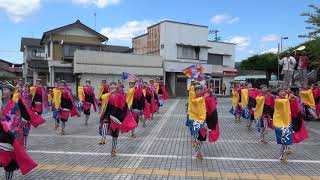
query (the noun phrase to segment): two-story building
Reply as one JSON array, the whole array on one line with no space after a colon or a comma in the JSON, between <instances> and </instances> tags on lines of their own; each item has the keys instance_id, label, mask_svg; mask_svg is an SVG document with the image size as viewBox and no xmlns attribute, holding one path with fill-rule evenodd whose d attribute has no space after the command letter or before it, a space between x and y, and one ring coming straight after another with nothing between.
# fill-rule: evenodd
<instances>
[{"instance_id":1,"label":"two-story building","mask_svg":"<svg viewBox=\"0 0 320 180\"><path fill-rule=\"evenodd\" d=\"M16 81L21 78L22 78L22 64L15 64L2 59L0 59L0 82L3 81Z\"/></svg>"},{"instance_id":2,"label":"two-story building","mask_svg":"<svg viewBox=\"0 0 320 180\"><path fill-rule=\"evenodd\" d=\"M133 53L143 55L149 54L161 56L164 60L163 64L164 72L164 78L167 87L171 89L173 94L177 96L186 95L187 79L182 72L186 68L192 65L201 64L204 69L204 71L214 77L211 81L211 84L215 90L215 94L220 94L223 82L227 88L227 92L229 92L230 85L230 81L233 81L233 75L238 72L234 69L235 63L235 44L222 42L208 41L208 27L206 26L184 23L165 20L158 23L147 28L147 33L137 37L133 38L132 43L133 49Z\"/></svg>"},{"instance_id":3,"label":"two-story building","mask_svg":"<svg viewBox=\"0 0 320 180\"><path fill-rule=\"evenodd\" d=\"M77 78L74 73L73 69L74 57L74 52L77 50L85 50L98 51L111 52L126 53L131 52L131 48L122 46L118 46L106 45L108 38L77 20L77 21L71 24L50 30L43 33L41 39L27 38L22 38L21 43L21 51L23 52L24 62L24 69L23 78L29 81L33 78L33 82L39 78L43 80L43 82L50 86L54 86L56 82L62 79L66 80L70 85L71 87L75 88L77 83ZM89 58L87 62L91 62Z\"/></svg>"}]
</instances>

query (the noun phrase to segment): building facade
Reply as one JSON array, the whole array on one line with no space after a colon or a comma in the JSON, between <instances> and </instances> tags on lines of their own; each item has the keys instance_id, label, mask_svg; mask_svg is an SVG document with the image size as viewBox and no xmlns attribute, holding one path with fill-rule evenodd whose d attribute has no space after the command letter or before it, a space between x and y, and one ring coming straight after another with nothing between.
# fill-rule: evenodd
<instances>
[{"instance_id":1,"label":"building facade","mask_svg":"<svg viewBox=\"0 0 320 180\"><path fill-rule=\"evenodd\" d=\"M80 49L83 50L115 52L126 53L131 52L131 48L127 47L106 45L108 38L85 25L78 20L71 24L54 29L44 32L41 39L26 38L22 38L21 43L21 50L24 55L24 79L29 81L32 79L34 83L37 78L43 79L43 83L49 86L55 86L55 83L60 80L66 80L72 88L76 88L76 79L73 68L74 56L75 51Z\"/></svg>"},{"instance_id":2,"label":"building facade","mask_svg":"<svg viewBox=\"0 0 320 180\"><path fill-rule=\"evenodd\" d=\"M121 81L128 88L128 81L122 81L122 78L122 72L133 74L136 76L143 78L143 80L147 81L156 77L163 77L163 65L162 67L163 60L160 56L144 55L137 55L130 53L120 53L104 52L85 50L76 50L74 58L74 71L76 79L77 85L83 85L87 79L91 79L91 83L94 87L98 87L103 79L105 79L109 82L115 81L116 82ZM95 91L97 92L97 88Z\"/></svg>"},{"instance_id":3,"label":"building facade","mask_svg":"<svg viewBox=\"0 0 320 180\"><path fill-rule=\"evenodd\" d=\"M17 64L11 63L5 60L1 59L0 60L0 80L1 82L6 81L16 81L22 78L22 64Z\"/></svg>"},{"instance_id":4,"label":"building facade","mask_svg":"<svg viewBox=\"0 0 320 180\"><path fill-rule=\"evenodd\" d=\"M208 41L208 27L204 26L165 20L149 27L146 34L133 38L132 42L133 52L134 54L145 55L157 55L163 57L164 78L166 85L172 92L176 96L182 96L186 95L186 89L188 81L182 72L186 68L195 65L201 64L205 72L213 77L210 81L210 85L214 88L216 94L221 94L223 85L224 83L229 93L230 83L237 72L234 68L235 64L235 44L222 42Z\"/></svg>"}]
</instances>

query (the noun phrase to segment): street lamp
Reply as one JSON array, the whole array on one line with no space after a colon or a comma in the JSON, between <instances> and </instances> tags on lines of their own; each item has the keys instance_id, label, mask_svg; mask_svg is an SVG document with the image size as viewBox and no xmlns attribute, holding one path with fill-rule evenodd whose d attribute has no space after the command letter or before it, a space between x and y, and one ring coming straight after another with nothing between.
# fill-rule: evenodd
<instances>
[{"instance_id":1,"label":"street lamp","mask_svg":"<svg viewBox=\"0 0 320 180\"><path fill-rule=\"evenodd\" d=\"M283 49L283 40L287 40L288 38L289 37L285 37L281 36L280 47L281 53Z\"/></svg>"}]
</instances>

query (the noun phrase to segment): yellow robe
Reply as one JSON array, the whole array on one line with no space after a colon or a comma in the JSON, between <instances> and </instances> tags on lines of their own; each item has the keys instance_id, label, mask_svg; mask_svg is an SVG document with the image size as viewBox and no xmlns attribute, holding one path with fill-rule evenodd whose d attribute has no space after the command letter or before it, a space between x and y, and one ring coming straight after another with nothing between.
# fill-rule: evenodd
<instances>
[{"instance_id":1,"label":"yellow robe","mask_svg":"<svg viewBox=\"0 0 320 180\"><path fill-rule=\"evenodd\" d=\"M232 97L233 95L232 100L232 106L237 106L239 102L239 98L240 99L238 91L234 90L232 90Z\"/></svg>"},{"instance_id":2,"label":"yellow robe","mask_svg":"<svg viewBox=\"0 0 320 180\"><path fill-rule=\"evenodd\" d=\"M35 86L31 86L30 89L30 93L32 96L32 101L34 97L36 92L36 87Z\"/></svg>"},{"instance_id":3,"label":"yellow robe","mask_svg":"<svg viewBox=\"0 0 320 180\"><path fill-rule=\"evenodd\" d=\"M57 109L59 109L61 105L61 101L62 91L60 89L56 88L54 88L53 91L53 99L54 107Z\"/></svg>"},{"instance_id":4,"label":"yellow robe","mask_svg":"<svg viewBox=\"0 0 320 180\"><path fill-rule=\"evenodd\" d=\"M143 94L145 98L146 96L146 91L147 90L143 89Z\"/></svg>"},{"instance_id":5,"label":"yellow robe","mask_svg":"<svg viewBox=\"0 0 320 180\"><path fill-rule=\"evenodd\" d=\"M262 117L264 107L265 97L263 96L257 96L256 99L256 105L254 113L254 118L257 119L261 117Z\"/></svg>"},{"instance_id":6,"label":"yellow robe","mask_svg":"<svg viewBox=\"0 0 320 180\"><path fill-rule=\"evenodd\" d=\"M197 98L195 97L191 99L189 103L188 114L189 114L189 118L192 120L202 123L205 121L206 117L206 108L205 101L204 97L199 97Z\"/></svg>"},{"instance_id":7,"label":"yellow robe","mask_svg":"<svg viewBox=\"0 0 320 180\"><path fill-rule=\"evenodd\" d=\"M99 88L98 99L97 97L98 101L101 97L105 86L104 85L100 85Z\"/></svg>"},{"instance_id":8,"label":"yellow robe","mask_svg":"<svg viewBox=\"0 0 320 180\"><path fill-rule=\"evenodd\" d=\"M276 99L275 101L275 105L273 119L273 125L277 128L287 127L290 125L291 121L291 117L290 104L289 99L285 98L286 99Z\"/></svg>"},{"instance_id":9,"label":"yellow robe","mask_svg":"<svg viewBox=\"0 0 320 180\"><path fill-rule=\"evenodd\" d=\"M132 88L128 89L128 90L126 94L126 102L128 106L128 108L132 108L131 107L133 103L133 99L135 88Z\"/></svg>"},{"instance_id":10,"label":"yellow robe","mask_svg":"<svg viewBox=\"0 0 320 180\"><path fill-rule=\"evenodd\" d=\"M312 91L313 90L304 90L300 91L300 93L301 101L305 104L311 107L312 108L316 108L314 97Z\"/></svg>"},{"instance_id":11,"label":"yellow robe","mask_svg":"<svg viewBox=\"0 0 320 180\"><path fill-rule=\"evenodd\" d=\"M154 83L156 87L156 94L158 94L160 85L159 83Z\"/></svg>"},{"instance_id":12,"label":"yellow robe","mask_svg":"<svg viewBox=\"0 0 320 180\"><path fill-rule=\"evenodd\" d=\"M249 98L248 93L248 89L241 89L241 104L243 108L247 106L248 104Z\"/></svg>"},{"instance_id":13,"label":"yellow robe","mask_svg":"<svg viewBox=\"0 0 320 180\"><path fill-rule=\"evenodd\" d=\"M78 95L79 101L83 102L85 98L84 95L84 90L83 86L78 86Z\"/></svg>"},{"instance_id":14,"label":"yellow robe","mask_svg":"<svg viewBox=\"0 0 320 180\"><path fill-rule=\"evenodd\" d=\"M102 107L101 116L103 114L107 105L108 100L111 94L109 93L105 93L107 94L103 94L101 97L102 103Z\"/></svg>"}]
</instances>

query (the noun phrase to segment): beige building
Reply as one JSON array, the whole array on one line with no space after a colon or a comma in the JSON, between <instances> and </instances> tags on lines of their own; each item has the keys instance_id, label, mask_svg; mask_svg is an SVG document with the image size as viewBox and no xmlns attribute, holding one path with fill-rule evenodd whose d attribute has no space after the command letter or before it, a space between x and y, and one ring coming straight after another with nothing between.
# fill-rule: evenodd
<instances>
[{"instance_id":1,"label":"beige building","mask_svg":"<svg viewBox=\"0 0 320 180\"><path fill-rule=\"evenodd\" d=\"M208 39L208 28L207 26L164 20L147 28L147 32L140 36L133 38L132 43L133 53L141 55L155 55L163 57L164 80L169 91L170 91L176 96L183 96L187 95L187 86L188 80L186 76L182 73L184 69L193 65L197 65L201 64L205 72L213 77L210 81L210 85L214 90L216 94L222 94L222 87L224 83L227 88L227 92L229 92L230 84L233 80L234 76L238 73L235 68L235 44L222 42L210 41Z\"/></svg>"},{"instance_id":2,"label":"beige building","mask_svg":"<svg viewBox=\"0 0 320 180\"><path fill-rule=\"evenodd\" d=\"M56 82L62 79L66 80L70 84L72 88L76 88L77 80L73 70L74 52L79 49L84 50L126 53L131 52L131 48L127 47L119 46L106 45L108 38L85 25L78 20L71 24L57 28L44 32L41 39L27 38L22 38L21 43L21 50L24 54L24 71L23 76L26 80L35 82L35 80L39 78L43 79L44 84L51 86L54 86Z\"/></svg>"}]
</instances>

